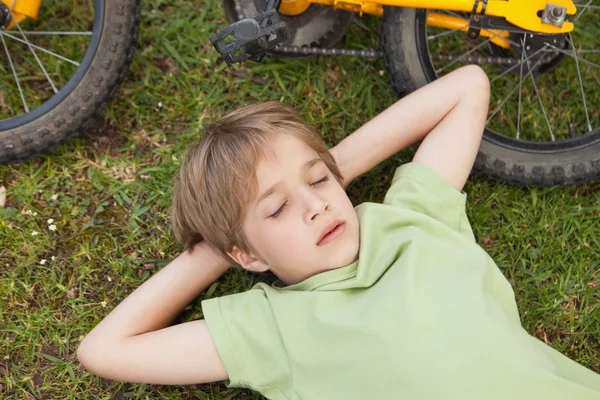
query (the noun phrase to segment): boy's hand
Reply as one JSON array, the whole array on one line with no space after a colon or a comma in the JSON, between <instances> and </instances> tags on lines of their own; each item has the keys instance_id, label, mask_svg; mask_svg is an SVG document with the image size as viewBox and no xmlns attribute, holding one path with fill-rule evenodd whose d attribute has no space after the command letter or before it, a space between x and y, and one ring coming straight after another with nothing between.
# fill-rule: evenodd
<instances>
[{"instance_id":1,"label":"boy's hand","mask_svg":"<svg viewBox=\"0 0 600 400\"><path fill-rule=\"evenodd\" d=\"M208 245L205 241L202 241L197 243L189 250L183 252L182 254L186 254L194 260L203 264L203 267L207 267L221 272L221 274L227 271L231 267L231 263L217 250Z\"/></svg>"}]
</instances>

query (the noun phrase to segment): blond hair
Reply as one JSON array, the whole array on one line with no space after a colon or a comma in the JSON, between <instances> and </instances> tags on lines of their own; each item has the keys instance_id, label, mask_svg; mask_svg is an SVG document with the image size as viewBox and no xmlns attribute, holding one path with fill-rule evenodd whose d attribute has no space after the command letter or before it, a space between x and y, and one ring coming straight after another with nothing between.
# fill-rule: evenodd
<instances>
[{"instance_id":1,"label":"blond hair","mask_svg":"<svg viewBox=\"0 0 600 400\"><path fill-rule=\"evenodd\" d=\"M172 224L176 239L188 250L201 240L205 240L231 262L236 263L226 254L235 246L246 252L253 251L242 229L249 202L255 197L257 188L256 169L270 135L285 134L297 138L314 150L327 166L338 182L342 183L342 177L336 164L326 145L316 132L296 111L277 102L268 102L263 104L251 105L232 112L204 129L204 137L189 149L182 164L175 184L172 217Z\"/></svg>"}]
</instances>

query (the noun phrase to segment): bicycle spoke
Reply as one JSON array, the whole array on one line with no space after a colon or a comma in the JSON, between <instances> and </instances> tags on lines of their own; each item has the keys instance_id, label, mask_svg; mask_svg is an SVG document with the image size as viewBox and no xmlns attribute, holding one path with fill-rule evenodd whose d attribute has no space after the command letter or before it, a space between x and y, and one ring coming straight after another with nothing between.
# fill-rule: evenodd
<instances>
[{"instance_id":1,"label":"bicycle spoke","mask_svg":"<svg viewBox=\"0 0 600 400\"><path fill-rule=\"evenodd\" d=\"M77 66L81 65L79 63L62 56L59 55L53 52L36 45L32 44L29 44L34 48L47 53L55 57L68 62L76 66ZM0 35L5 36L22 43L27 44L25 41L5 32L1 31L0 30Z\"/></svg>"},{"instance_id":2,"label":"bicycle spoke","mask_svg":"<svg viewBox=\"0 0 600 400\"><path fill-rule=\"evenodd\" d=\"M518 86L515 86L509 93L503 101L498 106L487 120L486 123L486 127L489 123L497 113L502 107L512 96L519 88ZM538 68L537 67L541 62L541 60L538 60L534 66L534 68ZM532 71L530 67L528 73L525 79L526 79L530 76Z\"/></svg>"},{"instance_id":3,"label":"bicycle spoke","mask_svg":"<svg viewBox=\"0 0 600 400\"><path fill-rule=\"evenodd\" d=\"M17 28L33 55L44 74L51 86L55 94L59 92L49 76L47 72L36 53L33 49L31 43L28 41L26 36L22 30L17 20L11 15L11 17L15 23Z\"/></svg>"},{"instance_id":4,"label":"bicycle spoke","mask_svg":"<svg viewBox=\"0 0 600 400\"><path fill-rule=\"evenodd\" d=\"M518 108L516 136L518 140L520 136L520 121L521 113L522 93L523 71L524 57L525 53L523 52L521 53L520 72L519 89ZM525 48L525 38L522 38L522 48Z\"/></svg>"},{"instance_id":5,"label":"bicycle spoke","mask_svg":"<svg viewBox=\"0 0 600 400\"><path fill-rule=\"evenodd\" d=\"M581 74L576 49L573 42L571 34L569 32L569 39L571 43L571 45L573 49L575 62L578 75L581 92L583 101L584 108L587 122L589 131L590 133L592 130L591 124L590 122L586 99Z\"/></svg>"},{"instance_id":6,"label":"bicycle spoke","mask_svg":"<svg viewBox=\"0 0 600 400\"><path fill-rule=\"evenodd\" d=\"M495 81L504 76L510 72L514 69L518 67L521 63L519 62L507 69L497 76L490 80L490 84L494 83ZM542 51L543 51L543 48L537 50L526 59L530 59L534 57Z\"/></svg>"},{"instance_id":7,"label":"bicycle spoke","mask_svg":"<svg viewBox=\"0 0 600 400\"><path fill-rule=\"evenodd\" d=\"M569 57L574 57L573 53L568 51L563 50L555 46L554 46L547 43L545 45L552 48L557 51L566 55L571 56ZM580 62L582 62L595 67L600 69L600 65L594 63L582 58L578 58Z\"/></svg>"},{"instance_id":8,"label":"bicycle spoke","mask_svg":"<svg viewBox=\"0 0 600 400\"><path fill-rule=\"evenodd\" d=\"M26 113L28 113L29 109L25 100L23 92L15 69L13 64L12 59L4 38L4 35L0 35L0 39L1 39L12 71L16 81L17 85L23 104Z\"/></svg>"},{"instance_id":9,"label":"bicycle spoke","mask_svg":"<svg viewBox=\"0 0 600 400\"><path fill-rule=\"evenodd\" d=\"M594 0L589 0L587 4L585 5L583 9L575 18L572 22L573 23L575 23L585 12L592 2Z\"/></svg>"},{"instance_id":10,"label":"bicycle spoke","mask_svg":"<svg viewBox=\"0 0 600 400\"><path fill-rule=\"evenodd\" d=\"M518 86L515 86L509 93L506 97L498 106L492 113L488 118L486 122L486 127L489 123L497 113L502 107L510 98L515 93L518 88Z\"/></svg>"},{"instance_id":11,"label":"bicycle spoke","mask_svg":"<svg viewBox=\"0 0 600 400\"><path fill-rule=\"evenodd\" d=\"M527 59L527 63L529 70L529 75L531 75L532 81L536 95L540 104L541 108L549 129L552 141L555 141L555 137L552 130L550 122L547 116L546 110L544 106L536 84L535 82L535 78L531 74L532 70L530 64L530 63ZM526 55L526 51L524 47L523 51Z\"/></svg>"},{"instance_id":12,"label":"bicycle spoke","mask_svg":"<svg viewBox=\"0 0 600 400\"><path fill-rule=\"evenodd\" d=\"M441 68L435 71L437 75L438 74L447 68L475 51L484 45L490 42L491 40L492 39L500 34L500 32L499 32L494 35L481 43L462 55L457 58L444 66Z\"/></svg>"},{"instance_id":13,"label":"bicycle spoke","mask_svg":"<svg viewBox=\"0 0 600 400\"><path fill-rule=\"evenodd\" d=\"M57 31L24 31L23 33L27 34L28 35L84 35L91 36L93 32L77 32Z\"/></svg>"},{"instance_id":14,"label":"bicycle spoke","mask_svg":"<svg viewBox=\"0 0 600 400\"><path fill-rule=\"evenodd\" d=\"M445 31L439 34L427 37L427 40L432 40L449 34L460 31L462 29L464 29L468 27L469 26L468 22L466 25L459 27L449 31Z\"/></svg>"}]
</instances>

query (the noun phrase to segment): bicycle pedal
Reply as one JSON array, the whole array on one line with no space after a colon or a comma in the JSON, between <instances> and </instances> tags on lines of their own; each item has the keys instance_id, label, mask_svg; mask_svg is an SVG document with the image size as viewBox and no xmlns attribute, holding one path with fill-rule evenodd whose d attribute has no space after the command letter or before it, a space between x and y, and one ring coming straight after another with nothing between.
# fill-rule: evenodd
<instances>
[{"instance_id":1,"label":"bicycle pedal","mask_svg":"<svg viewBox=\"0 0 600 400\"><path fill-rule=\"evenodd\" d=\"M286 23L279 21L278 14L276 9L270 9L270 10L260 13L252 17L242 19L231 24L220 31L215 35L210 37L211 42L217 51L230 67L234 63L244 61L248 59L260 62L266 53L282 42L288 39L288 32L286 28Z\"/></svg>"}]
</instances>

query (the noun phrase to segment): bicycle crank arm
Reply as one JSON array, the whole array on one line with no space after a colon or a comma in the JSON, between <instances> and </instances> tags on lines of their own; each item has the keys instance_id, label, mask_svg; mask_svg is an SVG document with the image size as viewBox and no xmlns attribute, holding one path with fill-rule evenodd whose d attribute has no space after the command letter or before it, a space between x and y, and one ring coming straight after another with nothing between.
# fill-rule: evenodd
<instances>
[{"instance_id":1,"label":"bicycle crank arm","mask_svg":"<svg viewBox=\"0 0 600 400\"><path fill-rule=\"evenodd\" d=\"M210 41L218 52L230 67L235 62L242 62L248 59L260 62L266 53L284 41L288 39L288 33L285 22L280 22L277 8L279 5L279 0L269 0L265 11L249 18L245 18L235 22L220 31L215 35L210 37Z\"/></svg>"}]
</instances>

